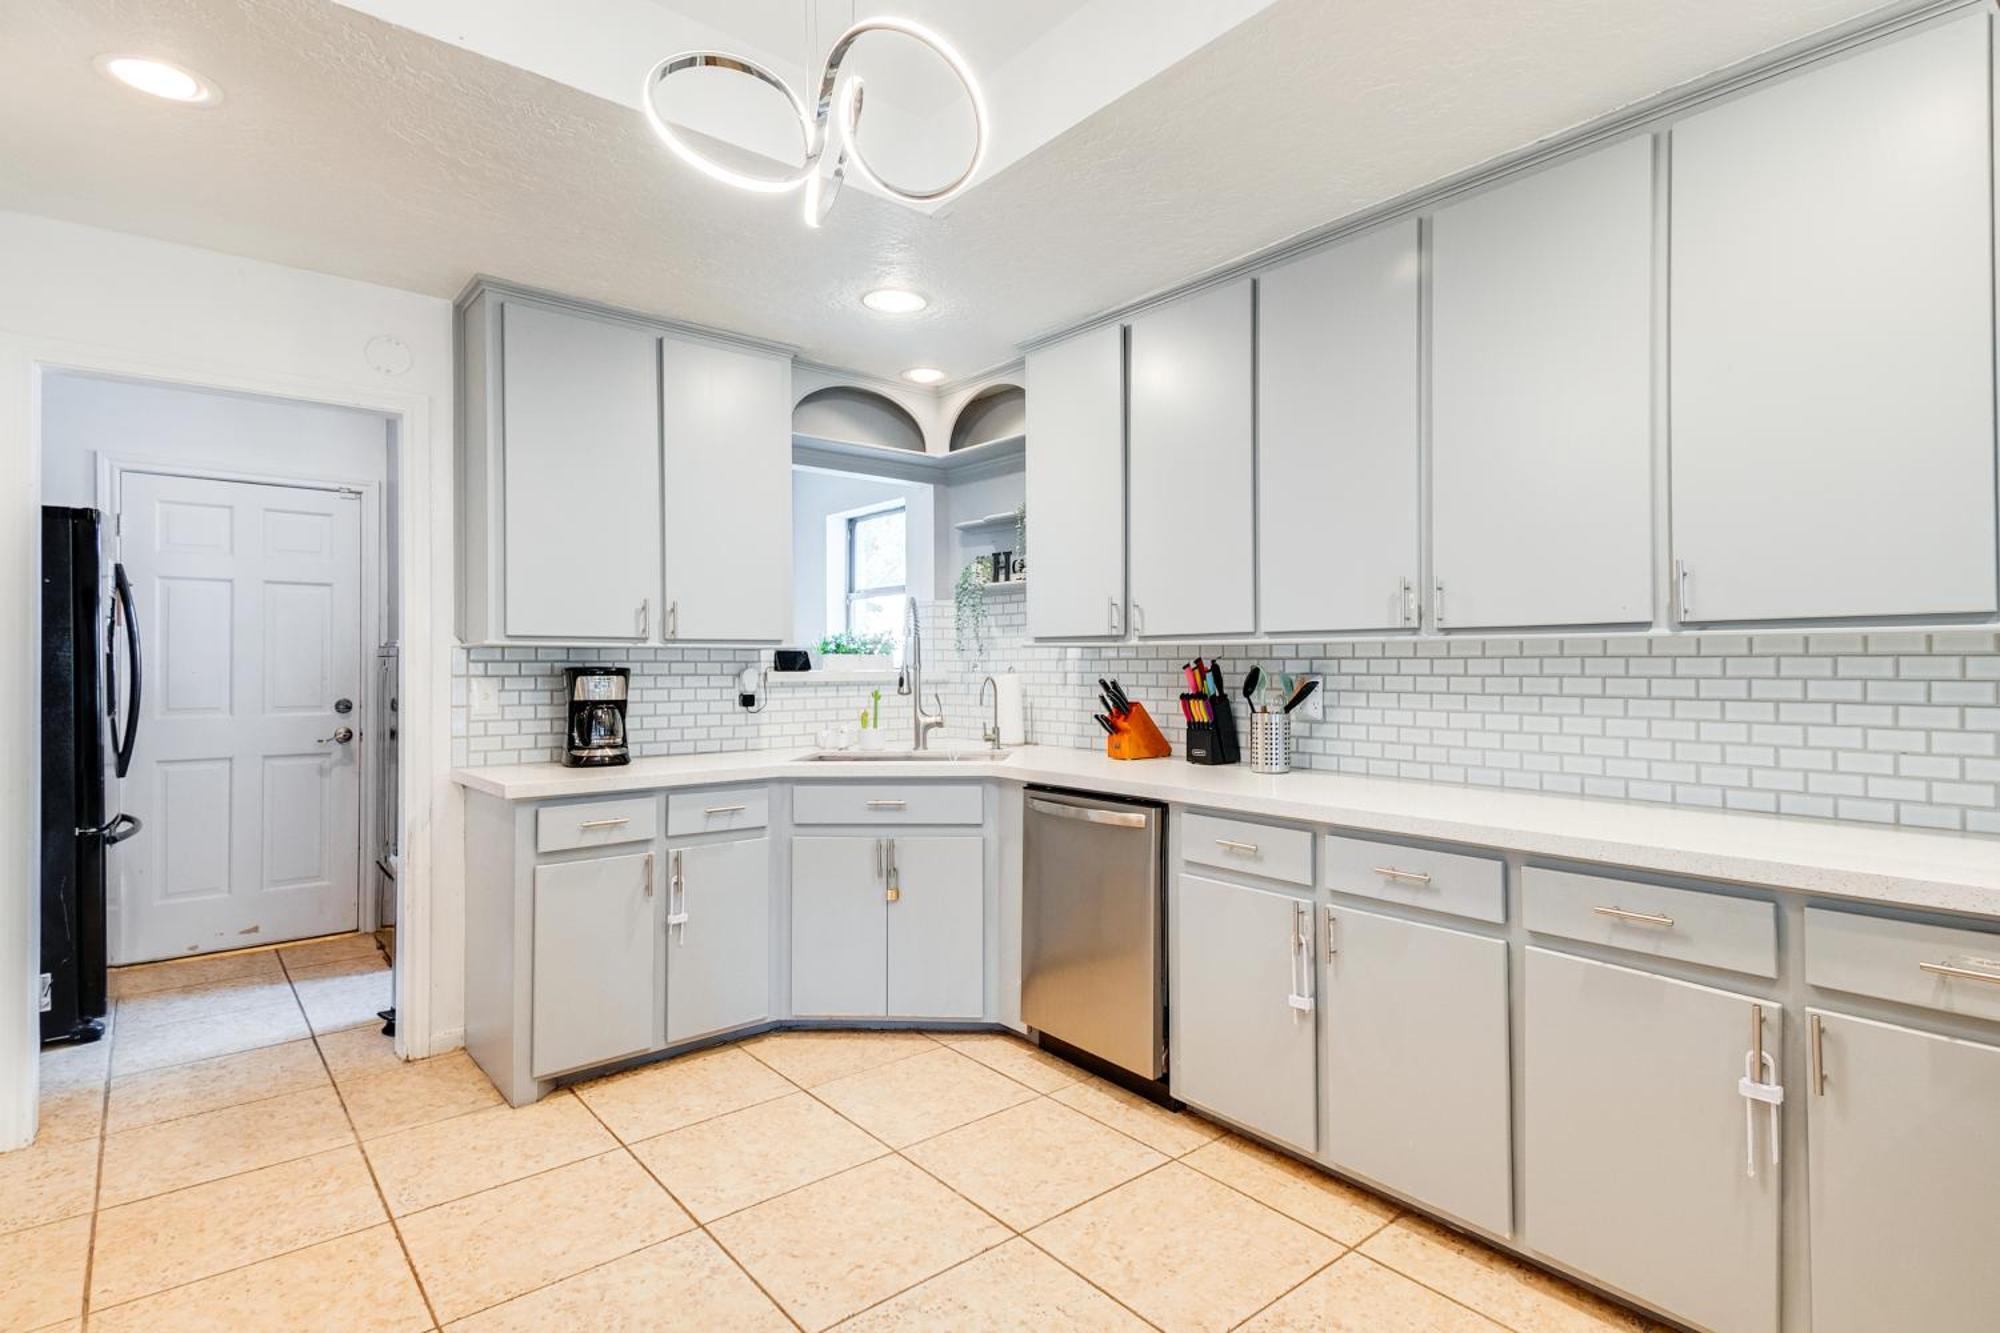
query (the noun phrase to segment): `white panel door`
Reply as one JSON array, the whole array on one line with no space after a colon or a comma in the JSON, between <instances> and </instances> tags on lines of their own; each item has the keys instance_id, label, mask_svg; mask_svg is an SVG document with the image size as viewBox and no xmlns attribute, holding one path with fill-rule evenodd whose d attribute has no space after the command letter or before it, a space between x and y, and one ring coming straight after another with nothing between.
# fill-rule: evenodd
<instances>
[{"instance_id":1,"label":"white panel door","mask_svg":"<svg viewBox=\"0 0 2000 1333\"><path fill-rule=\"evenodd\" d=\"M1245 279L1188 297L1137 317L1130 327L1130 550L1131 630L1140 636L1184 638L1255 630L1252 285Z\"/></svg>"},{"instance_id":2,"label":"white panel door","mask_svg":"<svg viewBox=\"0 0 2000 1333\"><path fill-rule=\"evenodd\" d=\"M659 972L662 948L661 910L665 901L659 890L655 853L578 860L539 866L534 870L532 1038L531 1067L535 1076L544 1077L657 1049L664 1042Z\"/></svg>"},{"instance_id":3,"label":"white panel door","mask_svg":"<svg viewBox=\"0 0 2000 1333\"><path fill-rule=\"evenodd\" d=\"M791 1009L801 1016L881 1016L887 1012L886 839L861 836L797 836L792 839L791 908Z\"/></svg>"},{"instance_id":4,"label":"white panel door","mask_svg":"<svg viewBox=\"0 0 2000 1333\"><path fill-rule=\"evenodd\" d=\"M1760 1102L1748 1120L1738 1087L1749 1052L1754 998L1532 947L1526 949L1522 1195L1526 1243L1699 1327L1753 1333L1778 1327L1780 1164L1773 1164L1768 1108ZM1782 1071L1781 1006L1764 1002L1764 1049Z\"/></svg>"},{"instance_id":5,"label":"white panel door","mask_svg":"<svg viewBox=\"0 0 2000 1333\"><path fill-rule=\"evenodd\" d=\"M1269 632L1344 631L1414 627L1419 603L1419 286L1418 223L1412 217L1263 274L1258 280L1257 325L1259 628Z\"/></svg>"},{"instance_id":6,"label":"white panel door","mask_svg":"<svg viewBox=\"0 0 2000 1333\"><path fill-rule=\"evenodd\" d=\"M1672 134L1672 443L1674 548L1686 572L1682 620L1725 621L1989 612L1996 608L1989 18L1982 12L1778 82L1677 125Z\"/></svg>"},{"instance_id":7,"label":"white panel door","mask_svg":"<svg viewBox=\"0 0 2000 1333\"><path fill-rule=\"evenodd\" d=\"M767 837L675 848L670 853L666 1023L670 1044L760 1021L770 1015L770 842Z\"/></svg>"},{"instance_id":8,"label":"white panel door","mask_svg":"<svg viewBox=\"0 0 2000 1333\"><path fill-rule=\"evenodd\" d=\"M137 747L118 799L144 826L111 853L115 918L109 951L113 965L241 947L355 929L358 909L359 791L363 746L360 497L336 491L126 472L120 482L121 556L133 584L145 660ZM341 726L354 732L345 743L333 739Z\"/></svg>"},{"instance_id":9,"label":"white panel door","mask_svg":"<svg viewBox=\"0 0 2000 1333\"><path fill-rule=\"evenodd\" d=\"M659 629L667 639L743 642L783 640L789 633L791 580L791 364L785 357L666 337L660 341L665 479L665 610Z\"/></svg>"},{"instance_id":10,"label":"white panel door","mask_svg":"<svg viewBox=\"0 0 2000 1333\"><path fill-rule=\"evenodd\" d=\"M1123 327L1113 326L1091 331L1027 356L1026 496L1033 524L1034 553L1026 594L1029 632L1040 639L1118 635L1124 631L1126 586L1125 471L1125 352Z\"/></svg>"},{"instance_id":11,"label":"white panel door","mask_svg":"<svg viewBox=\"0 0 2000 1333\"><path fill-rule=\"evenodd\" d=\"M1442 209L1432 221L1433 622L1446 629L1641 623L1652 620L1651 381L1654 204L1652 142L1640 135Z\"/></svg>"},{"instance_id":12,"label":"white panel door","mask_svg":"<svg viewBox=\"0 0 2000 1333\"><path fill-rule=\"evenodd\" d=\"M642 640L657 633L661 561L661 449L657 335L649 330L509 301L502 308L505 633L514 637Z\"/></svg>"},{"instance_id":13,"label":"white panel door","mask_svg":"<svg viewBox=\"0 0 2000 1333\"><path fill-rule=\"evenodd\" d=\"M1512 1231L1511 1092L1507 945L1505 941L1336 905L1323 908L1322 1083L1326 1127L1321 1151L1328 1162L1397 1189L1461 1219L1505 1236Z\"/></svg>"},{"instance_id":14,"label":"white panel door","mask_svg":"<svg viewBox=\"0 0 2000 1333\"><path fill-rule=\"evenodd\" d=\"M1316 1147L1318 1111L1315 1019L1311 996L1314 989L1314 904L1308 899L1182 873L1175 884L1174 956L1169 971L1173 1020L1170 1081L1175 1095L1307 1153Z\"/></svg>"},{"instance_id":15,"label":"white panel door","mask_svg":"<svg viewBox=\"0 0 2000 1333\"><path fill-rule=\"evenodd\" d=\"M984 840L978 836L899 836L890 840L891 880L896 895L887 912L887 1013L900 1017L979 1018L985 1009L984 952L985 927Z\"/></svg>"},{"instance_id":16,"label":"white panel door","mask_svg":"<svg viewBox=\"0 0 2000 1333\"><path fill-rule=\"evenodd\" d=\"M1817 1066L1825 1075L1804 1088L1808 1119L1812 1326L1816 1333L1862 1333L1895 1328L1951 1333L1991 1330L2000 1307L2000 1267L1994 1263L1995 1200L2000 1197L2000 1048L1840 1014L1812 1011L1809 1018L1821 1024Z\"/></svg>"}]
</instances>

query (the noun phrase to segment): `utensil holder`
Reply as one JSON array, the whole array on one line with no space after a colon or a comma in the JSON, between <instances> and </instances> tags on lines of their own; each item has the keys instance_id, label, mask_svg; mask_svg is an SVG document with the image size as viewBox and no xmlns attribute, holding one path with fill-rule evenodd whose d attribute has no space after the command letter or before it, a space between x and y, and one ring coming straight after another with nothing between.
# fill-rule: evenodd
<instances>
[{"instance_id":1,"label":"utensil holder","mask_svg":"<svg viewBox=\"0 0 2000 1333\"><path fill-rule=\"evenodd\" d=\"M1253 712L1250 721L1250 765L1253 771L1265 773L1288 773L1292 766L1292 727L1289 713L1279 712Z\"/></svg>"}]
</instances>

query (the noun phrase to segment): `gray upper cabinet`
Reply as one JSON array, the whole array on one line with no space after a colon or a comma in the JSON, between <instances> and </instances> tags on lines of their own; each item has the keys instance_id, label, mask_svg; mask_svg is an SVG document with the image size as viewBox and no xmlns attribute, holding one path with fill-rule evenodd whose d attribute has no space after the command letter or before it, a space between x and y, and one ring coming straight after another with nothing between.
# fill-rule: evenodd
<instances>
[{"instance_id":1,"label":"gray upper cabinet","mask_svg":"<svg viewBox=\"0 0 2000 1333\"><path fill-rule=\"evenodd\" d=\"M645 640L659 603L660 519L660 425L656 335L643 328L506 301L501 310L502 424L501 428L503 629L507 637Z\"/></svg>"},{"instance_id":2,"label":"gray upper cabinet","mask_svg":"<svg viewBox=\"0 0 2000 1333\"><path fill-rule=\"evenodd\" d=\"M1131 631L1138 635L1158 638L1253 632L1255 628L1252 285L1244 278L1137 316L1130 327L1130 547Z\"/></svg>"},{"instance_id":3,"label":"gray upper cabinet","mask_svg":"<svg viewBox=\"0 0 2000 1333\"><path fill-rule=\"evenodd\" d=\"M785 352L608 311L601 313L482 284L460 309L460 450L458 458L459 631L466 643L778 642L789 633L791 569L791 360Z\"/></svg>"},{"instance_id":4,"label":"gray upper cabinet","mask_svg":"<svg viewBox=\"0 0 2000 1333\"><path fill-rule=\"evenodd\" d=\"M1026 496L1034 519L1034 567L1048 576L1027 580L1028 632L1039 639L1118 635L1125 630L1125 352L1123 328L1115 325L1087 332L1027 356Z\"/></svg>"},{"instance_id":5,"label":"gray upper cabinet","mask_svg":"<svg viewBox=\"0 0 2000 1333\"><path fill-rule=\"evenodd\" d=\"M1532 947L1525 950L1522 1171L1525 1243L1698 1327L1754 1333L1778 1327L1780 1186L1768 1108L1759 1102L1748 1117L1737 1085L1747 1068L1755 998ZM1763 1001L1763 1048L1783 1070L1781 1008Z\"/></svg>"},{"instance_id":6,"label":"gray upper cabinet","mask_svg":"<svg viewBox=\"0 0 2000 1333\"><path fill-rule=\"evenodd\" d=\"M1982 12L1836 61L1686 120L1672 130L1671 327L1673 541L1681 572L1681 620L1711 622L1991 612L1996 608L1995 545L1992 157L1988 17Z\"/></svg>"},{"instance_id":7,"label":"gray upper cabinet","mask_svg":"<svg viewBox=\"0 0 2000 1333\"><path fill-rule=\"evenodd\" d=\"M1638 624L1652 620L1652 525L1653 149L1643 135L1590 153L1443 209L1432 222L1433 621L1444 629Z\"/></svg>"},{"instance_id":8,"label":"gray upper cabinet","mask_svg":"<svg viewBox=\"0 0 2000 1333\"><path fill-rule=\"evenodd\" d=\"M786 357L670 336L660 340L664 430L664 604L659 632L668 640L779 641L789 636L791 570L791 363Z\"/></svg>"},{"instance_id":9,"label":"gray upper cabinet","mask_svg":"<svg viewBox=\"0 0 2000 1333\"><path fill-rule=\"evenodd\" d=\"M1993 1328L2000 1305L2000 1268L1993 1263L1994 1200L2000 1197L2000 1135L1995 1132L1996 1108L2000 1108L2000 1048L1824 1011L1811 1011L1809 1021L1818 1028L1805 1098L1808 1114L1811 1299L1813 1333L1866 1333L1886 1329L1921 1329L1931 1333L1972 1333Z\"/></svg>"},{"instance_id":10,"label":"gray upper cabinet","mask_svg":"<svg viewBox=\"0 0 2000 1333\"><path fill-rule=\"evenodd\" d=\"M1276 633L1414 628L1419 608L1419 225L1412 217L1270 271L1258 278L1257 331L1258 570L1260 629Z\"/></svg>"}]
</instances>

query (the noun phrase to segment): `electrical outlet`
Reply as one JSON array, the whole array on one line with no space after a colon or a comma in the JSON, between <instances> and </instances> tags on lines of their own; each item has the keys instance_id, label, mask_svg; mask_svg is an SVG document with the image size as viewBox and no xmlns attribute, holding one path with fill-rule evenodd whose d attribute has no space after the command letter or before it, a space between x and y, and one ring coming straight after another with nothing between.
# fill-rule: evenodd
<instances>
[{"instance_id":1,"label":"electrical outlet","mask_svg":"<svg viewBox=\"0 0 2000 1333\"><path fill-rule=\"evenodd\" d=\"M1324 720L1324 704L1327 694L1327 687L1324 678L1317 676L1307 676L1302 679L1317 681L1318 686L1311 695L1300 704L1297 711L1302 721L1313 722L1320 722Z\"/></svg>"},{"instance_id":2,"label":"electrical outlet","mask_svg":"<svg viewBox=\"0 0 2000 1333\"><path fill-rule=\"evenodd\" d=\"M469 681L469 709L471 718L477 720L488 720L500 717L499 682L492 677L472 677Z\"/></svg>"}]
</instances>

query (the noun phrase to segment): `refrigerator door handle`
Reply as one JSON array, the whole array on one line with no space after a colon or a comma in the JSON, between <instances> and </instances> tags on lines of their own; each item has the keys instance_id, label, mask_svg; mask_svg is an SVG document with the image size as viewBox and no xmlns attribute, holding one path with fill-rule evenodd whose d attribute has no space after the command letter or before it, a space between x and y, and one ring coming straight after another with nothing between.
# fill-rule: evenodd
<instances>
[{"instance_id":1,"label":"refrigerator door handle","mask_svg":"<svg viewBox=\"0 0 2000 1333\"><path fill-rule=\"evenodd\" d=\"M100 826L78 829L80 835L99 838L107 846L115 845L140 832L143 826L138 817L121 812Z\"/></svg>"},{"instance_id":2,"label":"refrigerator door handle","mask_svg":"<svg viewBox=\"0 0 2000 1333\"><path fill-rule=\"evenodd\" d=\"M133 601L132 588L122 563L116 563L113 570L116 599L112 614L114 625L123 618L130 666L130 681L124 726L121 733L114 713L110 721L115 754L114 773L120 779L127 776L136 740L136 730L141 700L143 673L140 633ZM106 652L107 711L115 709L117 696L113 643L107 639Z\"/></svg>"}]
</instances>

